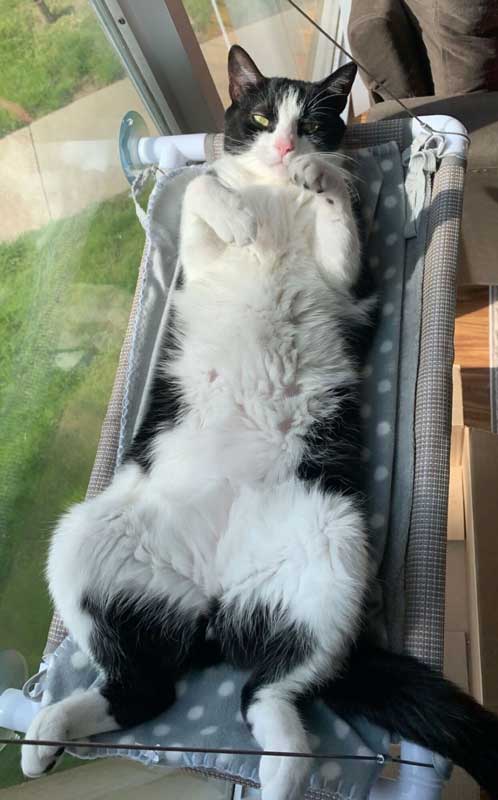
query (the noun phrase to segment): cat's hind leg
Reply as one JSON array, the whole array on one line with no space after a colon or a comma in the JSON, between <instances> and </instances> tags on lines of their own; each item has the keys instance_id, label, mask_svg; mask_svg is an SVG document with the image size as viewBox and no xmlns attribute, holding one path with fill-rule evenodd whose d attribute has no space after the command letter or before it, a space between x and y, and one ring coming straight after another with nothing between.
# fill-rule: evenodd
<instances>
[{"instance_id":1,"label":"cat's hind leg","mask_svg":"<svg viewBox=\"0 0 498 800\"><path fill-rule=\"evenodd\" d=\"M44 740L48 742L61 742L82 739L90 735L116 730L119 726L110 712L109 703L99 690L94 688L85 692L79 692L57 703L42 708L29 727L25 738L29 740ZM34 745L22 745L21 766L25 777L36 778L48 772L54 767L64 751L64 746L55 744L38 744Z\"/></svg>"},{"instance_id":2,"label":"cat's hind leg","mask_svg":"<svg viewBox=\"0 0 498 800\"><path fill-rule=\"evenodd\" d=\"M148 479L136 465L129 465L120 471L109 488L99 496L74 507L60 522L52 542L48 568L51 592L67 626L81 649L100 669L103 679L100 687L76 692L63 700L42 708L27 732L26 738L57 741L67 741L140 724L166 710L175 700L175 684L189 668L217 659L214 643L205 641L209 598L197 580L200 562L210 563L210 541L212 522L205 513L162 497L154 503L154 493L148 495ZM51 768L57 759L60 745L23 746L22 769L27 776L36 777Z\"/></svg>"},{"instance_id":3,"label":"cat's hind leg","mask_svg":"<svg viewBox=\"0 0 498 800\"><path fill-rule=\"evenodd\" d=\"M317 486L310 488L300 481L294 480L265 490L245 489L234 503L227 535L219 554L224 592L215 622L225 658L238 667L254 670L242 692L242 713L260 746L267 751L310 754L306 731L297 707L303 698L317 694L320 685L338 672L358 629L369 575L366 529L356 498L333 492L325 493ZM265 756L261 759L260 774L263 800L297 800L302 797L304 784L310 767L310 758Z\"/></svg>"},{"instance_id":4,"label":"cat's hind leg","mask_svg":"<svg viewBox=\"0 0 498 800\"><path fill-rule=\"evenodd\" d=\"M102 687L76 691L67 698L41 709L26 734L27 739L65 741L76 740L101 733L133 727L149 720L168 709L176 699L176 683L189 668L214 663L220 658L215 642L205 640L207 619L196 613L186 614L164 603L143 607L128 604L125 598L117 597L111 604L104 605L87 598L83 601L86 609L92 613L93 625L90 646L92 657L102 670L105 677ZM22 748L22 770L27 777L37 777L53 767L63 749L56 745L27 745Z\"/></svg>"}]
</instances>

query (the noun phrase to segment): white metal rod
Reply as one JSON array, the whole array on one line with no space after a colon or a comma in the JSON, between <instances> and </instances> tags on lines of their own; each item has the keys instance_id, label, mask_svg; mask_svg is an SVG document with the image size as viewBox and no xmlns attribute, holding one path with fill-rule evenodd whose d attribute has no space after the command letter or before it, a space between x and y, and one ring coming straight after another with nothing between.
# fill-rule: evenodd
<instances>
[{"instance_id":1,"label":"white metal rod","mask_svg":"<svg viewBox=\"0 0 498 800\"><path fill-rule=\"evenodd\" d=\"M12 689L6 689L0 696L0 728L15 731L26 732L31 722L40 709L40 704L31 700L23 694L22 690Z\"/></svg>"},{"instance_id":2,"label":"white metal rod","mask_svg":"<svg viewBox=\"0 0 498 800\"><path fill-rule=\"evenodd\" d=\"M172 168L183 165L190 161L202 162L206 160L205 143L207 134L200 133L174 136L146 137L139 139L137 150L139 158L143 165L157 164L164 168Z\"/></svg>"}]
</instances>

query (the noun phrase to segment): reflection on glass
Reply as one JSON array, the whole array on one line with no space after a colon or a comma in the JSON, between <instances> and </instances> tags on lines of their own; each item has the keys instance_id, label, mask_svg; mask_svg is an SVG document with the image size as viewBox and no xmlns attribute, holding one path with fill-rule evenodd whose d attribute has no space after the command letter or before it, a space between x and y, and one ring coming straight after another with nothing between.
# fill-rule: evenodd
<instances>
[{"instance_id":1,"label":"reflection on glass","mask_svg":"<svg viewBox=\"0 0 498 800\"><path fill-rule=\"evenodd\" d=\"M228 86L226 74L227 51L231 44L237 43L247 49L265 75L280 75L309 80L319 80L331 71L334 49L315 28L284 0L255 0L249 3L244 0L182 0L207 64L224 105L229 105ZM300 5L306 13L323 26L332 36L336 35L340 12L340 0L300 0Z\"/></svg>"},{"instance_id":2,"label":"reflection on glass","mask_svg":"<svg viewBox=\"0 0 498 800\"><path fill-rule=\"evenodd\" d=\"M0 233L0 651L14 647L26 657L31 673L38 669L51 614L43 573L47 542L55 519L70 503L84 496L112 383L132 297L144 239L118 161L117 136L122 115L132 107L146 117L150 131L155 129L86 0L0 0L0 179L2 198ZM0 787L20 781L16 748L7 748L0 754Z\"/></svg>"}]
</instances>

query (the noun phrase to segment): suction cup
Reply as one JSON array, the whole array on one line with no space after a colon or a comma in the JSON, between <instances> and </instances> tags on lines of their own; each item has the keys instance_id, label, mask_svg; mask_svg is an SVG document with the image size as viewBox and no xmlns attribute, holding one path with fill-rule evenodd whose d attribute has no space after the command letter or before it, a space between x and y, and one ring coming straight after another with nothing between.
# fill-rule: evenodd
<instances>
[{"instance_id":1,"label":"suction cup","mask_svg":"<svg viewBox=\"0 0 498 800\"><path fill-rule=\"evenodd\" d=\"M4 650L0 652L0 695L5 690L9 688L14 688L18 689L22 688L28 677L28 669L26 660L20 653L14 650Z\"/></svg>"},{"instance_id":2,"label":"suction cup","mask_svg":"<svg viewBox=\"0 0 498 800\"><path fill-rule=\"evenodd\" d=\"M14 650L4 650L0 652L0 700L4 691L11 689L21 689L28 678L28 667L25 658L18 652ZM16 738L16 733L12 730L0 727L0 738ZM7 745L0 745L0 752L5 746ZM0 708L0 718L2 717Z\"/></svg>"},{"instance_id":3,"label":"suction cup","mask_svg":"<svg viewBox=\"0 0 498 800\"><path fill-rule=\"evenodd\" d=\"M138 143L140 139L149 136L149 134L146 123L140 114L134 111L130 111L125 114L121 123L119 135L119 146L120 158L123 171L129 183L132 184L136 177L143 170L143 165L138 156Z\"/></svg>"}]
</instances>

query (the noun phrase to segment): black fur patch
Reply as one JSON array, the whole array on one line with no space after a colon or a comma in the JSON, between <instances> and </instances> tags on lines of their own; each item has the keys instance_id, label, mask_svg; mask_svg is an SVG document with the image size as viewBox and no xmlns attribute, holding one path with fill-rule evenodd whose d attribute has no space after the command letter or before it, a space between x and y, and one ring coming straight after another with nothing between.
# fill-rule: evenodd
<instances>
[{"instance_id":1,"label":"black fur patch","mask_svg":"<svg viewBox=\"0 0 498 800\"><path fill-rule=\"evenodd\" d=\"M248 615L241 614L235 604L228 607L215 604L212 611L210 629L219 641L224 661L241 670L254 670L242 691L241 708L244 718L254 693L260 686L276 682L296 667L308 661L316 645L314 638L307 628L290 620L287 612L281 609L270 611L261 603Z\"/></svg>"},{"instance_id":2,"label":"black fur patch","mask_svg":"<svg viewBox=\"0 0 498 800\"><path fill-rule=\"evenodd\" d=\"M93 629L90 640L93 657L106 675L106 681L101 694L110 702L110 712L121 727L128 727L149 720L172 705L175 700L175 684L187 670L216 663L221 657L216 641L206 640L207 617L189 615L170 604L167 599L151 601L141 607L124 596L118 596L104 606L87 594L82 599L82 609L92 617Z\"/></svg>"},{"instance_id":3,"label":"black fur patch","mask_svg":"<svg viewBox=\"0 0 498 800\"><path fill-rule=\"evenodd\" d=\"M164 374L164 365L178 356L180 345L177 338L175 310L172 305L161 347L160 366L156 371L151 387L148 407L143 420L139 429L126 453L124 461L135 461L146 471L150 470L152 459L150 446L156 435L161 432L175 427L186 410L186 405L182 395L182 390L180 386Z\"/></svg>"},{"instance_id":4,"label":"black fur patch","mask_svg":"<svg viewBox=\"0 0 498 800\"><path fill-rule=\"evenodd\" d=\"M359 385L348 386L344 385L335 389L330 400L341 401L338 410L313 424L304 438L305 451L297 470L297 476L304 481L319 482L326 492L338 491L348 494L363 495L365 488L366 468L360 456L364 445L364 429L360 414ZM364 364L371 342L373 325L373 321L363 324L352 324L344 319L342 326L342 333L348 343L353 361L360 370ZM362 275L354 292L364 300L371 295L372 286L368 275ZM367 268L363 266L362 273L368 272Z\"/></svg>"},{"instance_id":5,"label":"black fur patch","mask_svg":"<svg viewBox=\"0 0 498 800\"><path fill-rule=\"evenodd\" d=\"M342 401L339 410L327 417L313 424L304 438L305 451L297 470L297 478L307 482L318 482L325 492L337 492L362 495L365 489L365 469L360 455L363 445L363 431L359 411L359 404L355 389L344 388L334 390L334 398L342 394Z\"/></svg>"}]
</instances>

